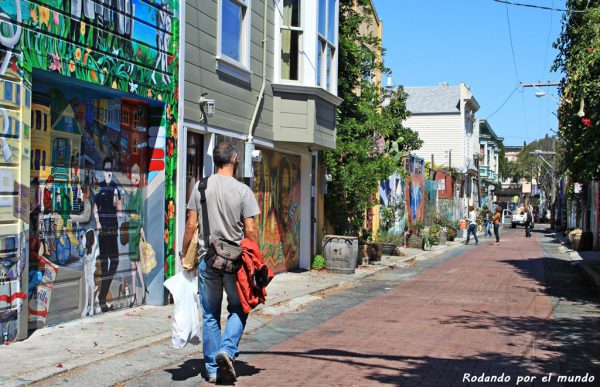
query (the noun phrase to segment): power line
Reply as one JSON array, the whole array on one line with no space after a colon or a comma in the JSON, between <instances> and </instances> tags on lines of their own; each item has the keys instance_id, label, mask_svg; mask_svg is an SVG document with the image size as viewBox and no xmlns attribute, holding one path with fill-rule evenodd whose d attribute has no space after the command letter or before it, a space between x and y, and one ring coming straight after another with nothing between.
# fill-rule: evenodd
<instances>
[{"instance_id":1,"label":"power line","mask_svg":"<svg viewBox=\"0 0 600 387\"><path fill-rule=\"evenodd\" d=\"M519 3L502 0L492 0L495 2L504 4L509 5L525 7L554 11L565 12L584 13L589 11L587 10L561 9L552 7L542 6L530 4Z\"/></svg>"},{"instance_id":2,"label":"power line","mask_svg":"<svg viewBox=\"0 0 600 387\"><path fill-rule=\"evenodd\" d=\"M506 7L506 15L508 27L509 37L511 50L514 69L518 82L521 83L517 68L513 42L512 35L508 6L509 5L505 5Z\"/></svg>"},{"instance_id":3,"label":"power line","mask_svg":"<svg viewBox=\"0 0 600 387\"><path fill-rule=\"evenodd\" d=\"M550 12L550 21L548 31L547 42L545 52L543 67L542 74L540 75L540 79L542 79L542 77L545 71L548 71L545 67L547 62L548 50L550 43L551 32L552 28L553 16L554 12ZM554 7L554 0L552 0L552 7Z\"/></svg>"},{"instance_id":4,"label":"power line","mask_svg":"<svg viewBox=\"0 0 600 387\"><path fill-rule=\"evenodd\" d=\"M490 115L486 118L484 119L487 120L488 120L498 112L509 100L515 92L519 87L519 85L517 85L511 92L509 95L499 107Z\"/></svg>"}]
</instances>

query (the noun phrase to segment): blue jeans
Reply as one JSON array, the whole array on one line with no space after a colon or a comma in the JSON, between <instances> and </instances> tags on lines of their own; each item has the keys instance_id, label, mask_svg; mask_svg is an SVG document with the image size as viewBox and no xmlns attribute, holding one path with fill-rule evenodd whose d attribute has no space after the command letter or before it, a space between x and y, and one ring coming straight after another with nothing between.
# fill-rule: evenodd
<instances>
[{"instance_id":1,"label":"blue jeans","mask_svg":"<svg viewBox=\"0 0 600 387\"><path fill-rule=\"evenodd\" d=\"M485 223L485 236L490 236L492 235L491 230L491 222L488 220L486 220Z\"/></svg>"},{"instance_id":2,"label":"blue jeans","mask_svg":"<svg viewBox=\"0 0 600 387\"><path fill-rule=\"evenodd\" d=\"M478 238L476 234L476 225L474 224L470 224L468 229L467 234L466 244L470 243L469 242L471 233L472 233L475 239L476 244L478 244Z\"/></svg>"},{"instance_id":3,"label":"blue jeans","mask_svg":"<svg viewBox=\"0 0 600 387\"><path fill-rule=\"evenodd\" d=\"M199 288L203 322L202 332L203 350L206 370L209 376L217 374L218 366L216 362L216 357L219 352L224 351L233 359L239 354L238 345L244 330L248 314L244 313L237 291L235 274L226 274L207 267L206 262L202 259L199 264ZM222 334L220 320L223 288L227 296L227 307L229 314L223 334Z\"/></svg>"}]
</instances>

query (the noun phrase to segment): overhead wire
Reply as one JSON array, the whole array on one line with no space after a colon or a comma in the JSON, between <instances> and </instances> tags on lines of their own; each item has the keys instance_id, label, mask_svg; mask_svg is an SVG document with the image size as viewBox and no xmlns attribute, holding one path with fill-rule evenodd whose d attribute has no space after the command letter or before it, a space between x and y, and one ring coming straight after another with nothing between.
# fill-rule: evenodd
<instances>
[{"instance_id":1,"label":"overhead wire","mask_svg":"<svg viewBox=\"0 0 600 387\"><path fill-rule=\"evenodd\" d=\"M513 66L514 64L514 69L518 82L521 83L521 82L517 68L514 49L513 41L512 37L512 33L509 14L508 5L506 5L506 15L508 28L510 44L512 56Z\"/></svg>"},{"instance_id":2,"label":"overhead wire","mask_svg":"<svg viewBox=\"0 0 600 387\"><path fill-rule=\"evenodd\" d=\"M542 74L540 75L540 79L542 79L544 73L547 71L546 66L548 53L549 49L551 33L552 29L553 16L554 12L550 12L550 21L548 31L547 41L546 46L543 65ZM554 7L554 0L552 0L552 7Z\"/></svg>"},{"instance_id":3,"label":"overhead wire","mask_svg":"<svg viewBox=\"0 0 600 387\"><path fill-rule=\"evenodd\" d=\"M491 114L486 118L484 119L487 120L488 120L498 112L509 100L518 89L520 86L521 85L517 85L511 92L501 105Z\"/></svg>"},{"instance_id":4,"label":"overhead wire","mask_svg":"<svg viewBox=\"0 0 600 387\"><path fill-rule=\"evenodd\" d=\"M539 9L554 11L564 12L583 13L588 12L588 10L587 9L583 10L565 9L550 7L531 4L520 3L503 0L492 0L492 1L503 4L508 5L518 6Z\"/></svg>"}]
</instances>

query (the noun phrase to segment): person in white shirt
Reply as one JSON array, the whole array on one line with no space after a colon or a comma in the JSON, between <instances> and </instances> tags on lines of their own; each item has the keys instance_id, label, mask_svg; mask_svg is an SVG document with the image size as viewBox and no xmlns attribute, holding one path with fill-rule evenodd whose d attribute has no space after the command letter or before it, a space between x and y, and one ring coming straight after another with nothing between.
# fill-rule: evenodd
<instances>
[{"instance_id":1,"label":"person in white shirt","mask_svg":"<svg viewBox=\"0 0 600 387\"><path fill-rule=\"evenodd\" d=\"M472 233L473 235L475 240L475 244L478 245L478 238L476 234L477 215L475 210L473 206L469 206L468 211L469 209L468 217L469 225L467 233L467 238L465 244L468 245L470 240L470 234Z\"/></svg>"}]
</instances>

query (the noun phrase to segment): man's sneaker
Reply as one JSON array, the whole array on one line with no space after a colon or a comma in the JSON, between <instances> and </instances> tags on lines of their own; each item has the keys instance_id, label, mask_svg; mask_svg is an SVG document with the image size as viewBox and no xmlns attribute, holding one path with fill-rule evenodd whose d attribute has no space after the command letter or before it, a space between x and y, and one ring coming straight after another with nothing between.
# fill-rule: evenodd
<instances>
[{"instance_id":1,"label":"man's sneaker","mask_svg":"<svg viewBox=\"0 0 600 387\"><path fill-rule=\"evenodd\" d=\"M218 363L221 379L221 381L225 383L230 383L235 382L237 378L233 364L233 360L228 353L222 351L217 354L216 359L217 365Z\"/></svg>"},{"instance_id":2,"label":"man's sneaker","mask_svg":"<svg viewBox=\"0 0 600 387\"><path fill-rule=\"evenodd\" d=\"M216 384L217 382L217 375L215 374L211 374L213 375L208 375L208 377L206 379L207 382L212 384Z\"/></svg>"}]
</instances>

